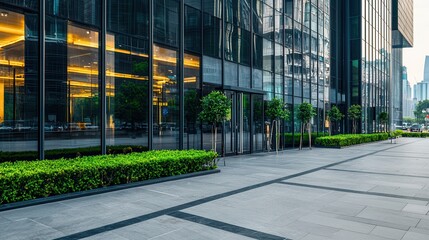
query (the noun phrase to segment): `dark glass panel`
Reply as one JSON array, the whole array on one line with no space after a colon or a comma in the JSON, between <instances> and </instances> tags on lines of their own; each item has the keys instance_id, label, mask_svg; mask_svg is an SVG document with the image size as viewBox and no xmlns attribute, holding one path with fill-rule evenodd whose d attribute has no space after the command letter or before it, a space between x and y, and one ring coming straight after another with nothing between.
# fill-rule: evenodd
<instances>
[{"instance_id":1,"label":"dark glass panel","mask_svg":"<svg viewBox=\"0 0 429 240\"><path fill-rule=\"evenodd\" d=\"M221 20L215 17L211 16L207 14L204 14L203 31L203 36L204 42L203 49L204 55L207 55L213 57L219 58L221 57L222 45Z\"/></svg>"},{"instance_id":2,"label":"dark glass panel","mask_svg":"<svg viewBox=\"0 0 429 240\"><path fill-rule=\"evenodd\" d=\"M263 38L257 35L254 35L254 40L253 53L253 66L256 68L258 68L262 69L263 65Z\"/></svg>"},{"instance_id":3,"label":"dark glass panel","mask_svg":"<svg viewBox=\"0 0 429 240\"><path fill-rule=\"evenodd\" d=\"M153 100L153 119L154 125L153 148L156 149L179 149L179 144L178 138L179 134L179 94L177 80L178 69L177 68L177 53L178 52L154 45L153 68Z\"/></svg>"},{"instance_id":4,"label":"dark glass panel","mask_svg":"<svg viewBox=\"0 0 429 240\"><path fill-rule=\"evenodd\" d=\"M154 2L154 41L176 47L178 46L179 38L179 4L177 0L158 0Z\"/></svg>"},{"instance_id":5,"label":"dark glass panel","mask_svg":"<svg viewBox=\"0 0 429 240\"><path fill-rule=\"evenodd\" d=\"M203 0L203 6L204 12L216 17L221 18L222 18L222 0Z\"/></svg>"},{"instance_id":6,"label":"dark glass panel","mask_svg":"<svg viewBox=\"0 0 429 240\"><path fill-rule=\"evenodd\" d=\"M100 7L100 0L72 0L74 1L66 0L47 0L46 5L46 9L48 14L68 18L80 22L97 26L100 26L100 18L101 14Z\"/></svg>"},{"instance_id":7,"label":"dark glass panel","mask_svg":"<svg viewBox=\"0 0 429 240\"><path fill-rule=\"evenodd\" d=\"M117 0L107 0L107 26L108 30L145 38L146 40L148 37L148 23L149 15L148 0L133 0L129 1Z\"/></svg>"},{"instance_id":8,"label":"dark glass panel","mask_svg":"<svg viewBox=\"0 0 429 240\"><path fill-rule=\"evenodd\" d=\"M200 77L200 57L193 55L189 54L185 54L184 65L184 100L185 122L184 137L185 149L201 149L201 132L200 123L198 120L198 116L200 109L200 102L201 90L200 86L201 82Z\"/></svg>"},{"instance_id":9,"label":"dark glass panel","mask_svg":"<svg viewBox=\"0 0 429 240\"><path fill-rule=\"evenodd\" d=\"M197 52L200 53L201 51L201 13L200 11L190 7L186 6L185 7L185 12L184 41L185 49L191 51Z\"/></svg>"},{"instance_id":10,"label":"dark glass panel","mask_svg":"<svg viewBox=\"0 0 429 240\"><path fill-rule=\"evenodd\" d=\"M39 0L0 0L0 2L7 3L13 5L25 7L30 8L36 10L40 9L39 8Z\"/></svg>"},{"instance_id":11,"label":"dark glass panel","mask_svg":"<svg viewBox=\"0 0 429 240\"><path fill-rule=\"evenodd\" d=\"M201 10L201 0L184 0L186 5L193 7L197 9Z\"/></svg>"},{"instance_id":12,"label":"dark glass panel","mask_svg":"<svg viewBox=\"0 0 429 240\"><path fill-rule=\"evenodd\" d=\"M99 33L90 29L82 27L54 18L48 18L47 27L49 34L47 34L46 51L46 124L51 130L45 132L45 149L76 148L76 155L84 147L93 147L92 155L100 152L100 116L99 67L98 63L99 59ZM47 158L52 157L47 154Z\"/></svg>"},{"instance_id":13,"label":"dark glass panel","mask_svg":"<svg viewBox=\"0 0 429 240\"><path fill-rule=\"evenodd\" d=\"M106 91L107 111L106 115L107 119L106 123L107 135L107 145L133 145L148 146L148 112L149 104L148 95L149 91L148 80L148 68L147 41L123 35L111 33L107 35L106 72Z\"/></svg>"},{"instance_id":14,"label":"dark glass panel","mask_svg":"<svg viewBox=\"0 0 429 240\"><path fill-rule=\"evenodd\" d=\"M231 61L237 62L238 58L238 28L233 26L234 25L230 23L226 23L225 26L225 59Z\"/></svg>"},{"instance_id":15,"label":"dark glass panel","mask_svg":"<svg viewBox=\"0 0 429 240\"><path fill-rule=\"evenodd\" d=\"M250 65L251 57L251 52L250 54L251 48L251 33L248 31L239 28L238 31L238 42L239 40L237 50L239 51L237 55L238 55L238 62L242 64L249 65Z\"/></svg>"},{"instance_id":16,"label":"dark glass panel","mask_svg":"<svg viewBox=\"0 0 429 240\"><path fill-rule=\"evenodd\" d=\"M38 116L37 110L38 106L38 32L37 25L38 19L37 15L21 14L6 10L0 9L1 13L0 20L0 152L32 152L21 157L18 154L16 160L37 159L37 148Z\"/></svg>"}]
</instances>

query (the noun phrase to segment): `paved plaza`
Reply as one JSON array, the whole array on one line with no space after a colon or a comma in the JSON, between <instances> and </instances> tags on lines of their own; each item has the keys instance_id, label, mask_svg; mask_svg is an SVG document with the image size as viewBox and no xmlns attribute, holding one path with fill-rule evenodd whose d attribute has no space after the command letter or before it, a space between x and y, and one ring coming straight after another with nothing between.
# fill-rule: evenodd
<instances>
[{"instance_id":1,"label":"paved plaza","mask_svg":"<svg viewBox=\"0 0 429 240\"><path fill-rule=\"evenodd\" d=\"M415 139L401 138L395 145L387 141L341 149L288 150L278 153L264 153L226 158L226 167L220 162L221 173L157 184L19 209L0 212L0 239L140 239L182 239L186 240L199 239L288 239L319 240L338 239L342 240L429 239L429 139Z\"/></svg>"}]
</instances>

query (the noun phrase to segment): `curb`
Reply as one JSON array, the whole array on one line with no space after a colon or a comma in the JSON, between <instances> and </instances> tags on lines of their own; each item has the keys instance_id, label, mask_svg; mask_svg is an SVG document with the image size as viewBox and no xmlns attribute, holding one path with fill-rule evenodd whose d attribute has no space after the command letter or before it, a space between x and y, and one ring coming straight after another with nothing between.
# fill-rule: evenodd
<instances>
[{"instance_id":1,"label":"curb","mask_svg":"<svg viewBox=\"0 0 429 240\"><path fill-rule=\"evenodd\" d=\"M220 169L212 169L214 170L209 170L197 172L165 177L124 184L119 185L115 185L84 191L69 193L41 198L12 203L4 204L0 205L0 212L15 209L38 205L60 201L83 197L116 191L121 190L153 184L166 182L184 179L194 177L207 175L211 174L220 173Z\"/></svg>"}]
</instances>

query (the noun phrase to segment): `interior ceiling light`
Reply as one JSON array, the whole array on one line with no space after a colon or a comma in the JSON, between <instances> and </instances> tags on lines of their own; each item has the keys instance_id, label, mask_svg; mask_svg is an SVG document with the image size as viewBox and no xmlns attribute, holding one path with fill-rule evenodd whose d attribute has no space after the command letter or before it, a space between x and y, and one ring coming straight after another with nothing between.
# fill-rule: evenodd
<instances>
[{"instance_id":1,"label":"interior ceiling light","mask_svg":"<svg viewBox=\"0 0 429 240\"><path fill-rule=\"evenodd\" d=\"M2 12L1 11L0 16L5 17L9 16L8 15L8 12Z\"/></svg>"}]
</instances>

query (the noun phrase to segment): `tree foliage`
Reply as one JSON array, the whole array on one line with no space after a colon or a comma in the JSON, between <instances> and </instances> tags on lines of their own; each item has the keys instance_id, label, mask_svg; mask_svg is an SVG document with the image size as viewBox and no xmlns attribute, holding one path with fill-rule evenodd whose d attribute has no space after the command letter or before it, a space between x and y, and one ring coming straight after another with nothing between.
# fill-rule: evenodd
<instances>
[{"instance_id":1,"label":"tree foliage","mask_svg":"<svg viewBox=\"0 0 429 240\"><path fill-rule=\"evenodd\" d=\"M201 103L201 111L199 115L200 120L212 124L216 124L222 122L227 119L230 114L230 110L231 102L222 92L214 91L202 98Z\"/></svg>"},{"instance_id":2,"label":"tree foliage","mask_svg":"<svg viewBox=\"0 0 429 240\"><path fill-rule=\"evenodd\" d=\"M388 113L386 112L381 112L379 115L379 119L381 124L384 126L384 130L386 131L387 130L387 126L386 126L388 122L389 118Z\"/></svg>"},{"instance_id":3,"label":"tree foliage","mask_svg":"<svg viewBox=\"0 0 429 240\"><path fill-rule=\"evenodd\" d=\"M213 91L206 96L202 98L201 103L201 111L199 115L199 119L204 122L212 124L212 148L216 153L217 133L217 124L222 122L226 120L230 116L231 106L231 101L226 97L224 93L217 91Z\"/></svg>"},{"instance_id":4,"label":"tree foliage","mask_svg":"<svg viewBox=\"0 0 429 240\"><path fill-rule=\"evenodd\" d=\"M337 106L332 106L332 107L328 112L328 114L327 112L330 121L335 122L341 121L344 117L344 115Z\"/></svg>"},{"instance_id":5,"label":"tree foliage","mask_svg":"<svg viewBox=\"0 0 429 240\"><path fill-rule=\"evenodd\" d=\"M419 101L416 106L415 108L414 115L415 115L417 120L421 123L423 123L426 116L427 115L429 115L429 113L421 112L423 111L427 111L425 110L429 108L429 100L425 100L423 101Z\"/></svg>"},{"instance_id":6,"label":"tree foliage","mask_svg":"<svg viewBox=\"0 0 429 240\"><path fill-rule=\"evenodd\" d=\"M301 124L301 128L300 145L300 149L302 149L302 145L304 132L304 128L306 127L308 131L309 144L310 150L311 148L311 120L316 114L316 112L313 107L310 103L303 103L299 105L297 114L297 118L300 120Z\"/></svg>"},{"instance_id":7,"label":"tree foliage","mask_svg":"<svg viewBox=\"0 0 429 240\"><path fill-rule=\"evenodd\" d=\"M352 119L353 127L353 133L355 134L357 131L357 121L361 119L361 113L362 109L360 105L356 104L351 106L350 106L348 110L348 116L351 121Z\"/></svg>"},{"instance_id":8,"label":"tree foliage","mask_svg":"<svg viewBox=\"0 0 429 240\"><path fill-rule=\"evenodd\" d=\"M297 117L303 124L307 124L311 121L312 117L316 115L316 113L313 107L310 103L302 103L301 105L300 103L298 110Z\"/></svg>"},{"instance_id":9,"label":"tree foliage","mask_svg":"<svg viewBox=\"0 0 429 240\"><path fill-rule=\"evenodd\" d=\"M331 135L331 131L334 125L337 125L336 129L337 131L339 127L339 123L344 117L344 115L337 106L332 106L332 107L327 113L329 120L330 126L330 133ZM335 134L335 131L334 132Z\"/></svg>"},{"instance_id":10,"label":"tree foliage","mask_svg":"<svg viewBox=\"0 0 429 240\"><path fill-rule=\"evenodd\" d=\"M116 93L115 98L115 117L127 123L131 123L134 129L136 123L146 121L146 112L148 108L147 91L148 93L147 83L143 81L139 82L135 81L124 81L120 86Z\"/></svg>"},{"instance_id":11,"label":"tree foliage","mask_svg":"<svg viewBox=\"0 0 429 240\"><path fill-rule=\"evenodd\" d=\"M288 109L286 108L284 103L282 99L276 97L267 103L266 116L271 120L273 120L288 119L288 118L290 114Z\"/></svg>"}]
</instances>

